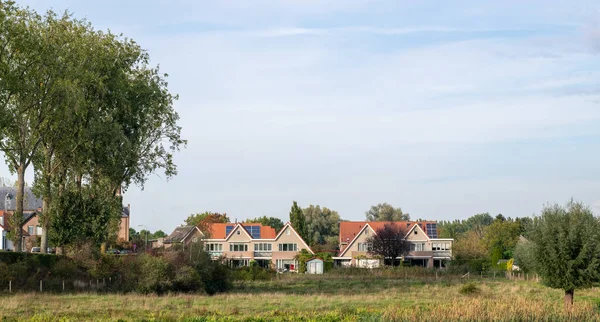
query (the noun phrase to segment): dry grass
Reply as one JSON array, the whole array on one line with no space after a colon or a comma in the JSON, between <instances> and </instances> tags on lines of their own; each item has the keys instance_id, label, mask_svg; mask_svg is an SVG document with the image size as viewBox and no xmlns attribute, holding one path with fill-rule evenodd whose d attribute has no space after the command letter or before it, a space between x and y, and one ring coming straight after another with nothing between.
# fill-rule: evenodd
<instances>
[{"instance_id":1,"label":"dry grass","mask_svg":"<svg viewBox=\"0 0 600 322\"><path fill-rule=\"evenodd\" d=\"M5 320L56 321L118 321L175 321L179 320L196 321L421 321L476 321L485 320L508 321L556 320L587 321L600 320L598 310L600 295L597 289L577 291L574 311L570 312L564 310L561 290L549 289L532 282L490 281L476 282L479 292L471 294L460 294L461 283L424 283L386 279L334 279L324 277L305 279L294 278L281 281L252 283L238 286L232 293L210 297L197 295L176 295L162 296L86 294L68 295L36 294L22 294L0 297L0 314Z\"/></svg>"}]
</instances>

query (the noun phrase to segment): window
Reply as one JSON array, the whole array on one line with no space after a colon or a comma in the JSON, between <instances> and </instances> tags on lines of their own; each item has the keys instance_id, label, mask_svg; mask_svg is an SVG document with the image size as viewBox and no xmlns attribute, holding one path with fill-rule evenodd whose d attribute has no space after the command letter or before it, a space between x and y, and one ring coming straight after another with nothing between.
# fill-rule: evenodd
<instances>
[{"instance_id":1,"label":"window","mask_svg":"<svg viewBox=\"0 0 600 322\"><path fill-rule=\"evenodd\" d=\"M239 229L237 232L237 235L240 235L241 233L241 231Z\"/></svg>"},{"instance_id":2,"label":"window","mask_svg":"<svg viewBox=\"0 0 600 322\"><path fill-rule=\"evenodd\" d=\"M297 251L297 244L293 243L286 243L282 244L279 244L279 251Z\"/></svg>"},{"instance_id":3,"label":"window","mask_svg":"<svg viewBox=\"0 0 600 322\"><path fill-rule=\"evenodd\" d=\"M372 249L372 243L358 243L358 251L365 251L365 252L373 250Z\"/></svg>"},{"instance_id":4,"label":"window","mask_svg":"<svg viewBox=\"0 0 600 322\"><path fill-rule=\"evenodd\" d=\"M221 252L223 249L223 244L219 243L209 243L205 244L205 250L211 252Z\"/></svg>"},{"instance_id":5,"label":"window","mask_svg":"<svg viewBox=\"0 0 600 322\"><path fill-rule=\"evenodd\" d=\"M230 251L248 251L248 244L230 244Z\"/></svg>"},{"instance_id":6,"label":"window","mask_svg":"<svg viewBox=\"0 0 600 322\"><path fill-rule=\"evenodd\" d=\"M418 234L417 230L415 228L414 233L415 235Z\"/></svg>"},{"instance_id":7,"label":"window","mask_svg":"<svg viewBox=\"0 0 600 322\"><path fill-rule=\"evenodd\" d=\"M365 235L369 235L369 229L365 229Z\"/></svg>"},{"instance_id":8,"label":"window","mask_svg":"<svg viewBox=\"0 0 600 322\"><path fill-rule=\"evenodd\" d=\"M38 225L36 228L36 234L38 235L42 235L42 230L41 226Z\"/></svg>"},{"instance_id":9,"label":"window","mask_svg":"<svg viewBox=\"0 0 600 322\"><path fill-rule=\"evenodd\" d=\"M432 248L433 248L434 251L443 251L450 250L450 244L448 243L440 243L438 244L434 243Z\"/></svg>"},{"instance_id":10,"label":"window","mask_svg":"<svg viewBox=\"0 0 600 322\"><path fill-rule=\"evenodd\" d=\"M282 270L288 270L293 271L297 268L297 264L296 260L291 259L277 259L276 262L276 268Z\"/></svg>"},{"instance_id":11,"label":"window","mask_svg":"<svg viewBox=\"0 0 600 322\"><path fill-rule=\"evenodd\" d=\"M269 252L272 251L272 244L268 243L255 243L254 246L254 251L265 251Z\"/></svg>"},{"instance_id":12,"label":"window","mask_svg":"<svg viewBox=\"0 0 600 322\"><path fill-rule=\"evenodd\" d=\"M4 225L4 216L0 216L0 225Z\"/></svg>"},{"instance_id":13,"label":"window","mask_svg":"<svg viewBox=\"0 0 600 322\"><path fill-rule=\"evenodd\" d=\"M287 228L286 231L286 235L290 235L290 228Z\"/></svg>"},{"instance_id":14,"label":"window","mask_svg":"<svg viewBox=\"0 0 600 322\"><path fill-rule=\"evenodd\" d=\"M411 243L410 246L410 251L424 251L425 249L425 244L423 243Z\"/></svg>"},{"instance_id":15,"label":"window","mask_svg":"<svg viewBox=\"0 0 600 322\"><path fill-rule=\"evenodd\" d=\"M34 226L28 226L28 233L29 235L33 235L34 233Z\"/></svg>"}]
</instances>

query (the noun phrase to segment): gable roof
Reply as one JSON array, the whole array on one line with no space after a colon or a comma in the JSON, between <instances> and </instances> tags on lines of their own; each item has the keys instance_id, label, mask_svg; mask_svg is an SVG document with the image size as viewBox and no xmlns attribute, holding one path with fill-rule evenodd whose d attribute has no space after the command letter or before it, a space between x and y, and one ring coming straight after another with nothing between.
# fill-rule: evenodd
<instances>
[{"instance_id":1,"label":"gable roof","mask_svg":"<svg viewBox=\"0 0 600 322\"><path fill-rule=\"evenodd\" d=\"M16 210L16 195L17 191L16 187L0 187L0 210ZM34 195L30 187L24 187L24 211L33 211L42 208L42 200ZM8 195L11 200L10 205L7 205L5 202Z\"/></svg>"},{"instance_id":2,"label":"gable roof","mask_svg":"<svg viewBox=\"0 0 600 322\"><path fill-rule=\"evenodd\" d=\"M192 231L197 230L200 232L198 228L195 226L181 226L176 228L175 229L169 236L168 236L164 238L164 243L176 243L184 241L187 236L191 234Z\"/></svg>"},{"instance_id":3,"label":"gable roof","mask_svg":"<svg viewBox=\"0 0 600 322\"><path fill-rule=\"evenodd\" d=\"M289 222L287 222L282 228L275 238L274 239L276 240L282 235L286 228L287 227L289 227L300 240L303 243L310 253L314 255L315 254L310 247L304 240L297 232Z\"/></svg>"},{"instance_id":4,"label":"gable roof","mask_svg":"<svg viewBox=\"0 0 600 322\"><path fill-rule=\"evenodd\" d=\"M264 226L259 223L212 223L208 225L209 239L227 239L228 237L226 234L226 226L235 226L240 225L250 236L250 234L246 228L251 226L255 227L257 226L261 227L260 230L260 239L274 239L276 235L275 229L269 226ZM231 230L230 235L235 229L235 228Z\"/></svg>"},{"instance_id":5,"label":"gable roof","mask_svg":"<svg viewBox=\"0 0 600 322\"><path fill-rule=\"evenodd\" d=\"M374 230L376 231L381 229L387 224L399 225L409 231L413 229L417 225L426 233L426 224L437 224L437 221L407 221L385 222L377 222L373 221L371 222L363 221L353 222L347 221L349 222L340 222L339 235L339 240L340 244L344 243L348 243L355 238L367 223Z\"/></svg>"}]
</instances>

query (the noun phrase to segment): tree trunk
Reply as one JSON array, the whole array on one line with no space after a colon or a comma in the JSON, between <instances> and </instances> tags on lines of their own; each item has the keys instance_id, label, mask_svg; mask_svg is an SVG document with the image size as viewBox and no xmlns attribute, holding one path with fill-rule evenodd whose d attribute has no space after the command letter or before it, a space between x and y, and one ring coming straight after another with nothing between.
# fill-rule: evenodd
<instances>
[{"instance_id":1,"label":"tree trunk","mask_svg":"<svg viewBox=\"0 0 600 322\"><path fill-rule=\"evenodd\" d=\"M45 148L44 155L45 153L45 166L43 178L43 196L42 203L43 207L41 221L42 231L40 251L42 253L47 253L48 243L48 234L50 227L50 214L51 179L50 171L52 154L48 148Z\"/></svg>"},{"instance_id":2,"label":"tree trunk","mask_svg":"<svg viewBox=\"0 0 600 322\"><path fill-rule=\"evenodd\" d=\"M16 205L16 209L14 215L13 221L16 227L12 228L16 230L16 242L15 249L17 253L23 251L23 232L22 228L23 222L24 191L25 183L25 167L22 162L17 169L17 184Z\"/></svg>"},{"instance_id":3,"label":"tree trunk","mask_svg":"<svg viewBox=\"0 0 600 322\"><path fill-rule=\"evenodd\" d=\"M565 295L564 300L566 309L569 311L571 310L573 306L574 290L565 290Z\"/></svg>"}]
</instances>

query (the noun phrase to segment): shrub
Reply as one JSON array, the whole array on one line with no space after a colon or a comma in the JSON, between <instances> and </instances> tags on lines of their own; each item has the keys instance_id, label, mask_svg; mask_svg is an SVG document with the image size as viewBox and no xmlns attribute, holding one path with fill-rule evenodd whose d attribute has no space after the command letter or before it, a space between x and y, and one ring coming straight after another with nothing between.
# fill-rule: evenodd
<instances>
[{"instance_id":1,"label":"shrub","mask_svg":"<svg viewBox=\"0 0 600 322\"><path fill-rule=\"evenodd\" d=\"M194 292L204 288L198 272L189 266L184 266L177 269L175 273L175 277L173 283L173 290L180 292Z\"/></svg>"},{"instance_id":2,"label":"shrub","mask_svg":"<svg viewBox=\"0 0 600 322\"><path fill-rule=\"evenodd\" d=\"M217 293L224 292L228 291L232 286L230 273L230 269L224 265L209 260L197 264L196 269L199 274L206 293L210 295L213 295Z\"/></svg>"},{"instance_id":3,"label":"shrub","mask_svg":"<svg viewBox=\"0 0 600 322\"><path fill-rule=\"evenodd\" d=\"M140 277L138 281L136 290L141 293L154 293L161 294L170 290L172 285L173 275L172 269L167 261L161 257L156 257L149 255L143 254L138 256Z\"/></svg>"},{"instance_id":4,"label":"shrub","mask_svg":"<svg viewBox=\"0 0 600 322\"><path fill-rule=\"evenodd\" d=\"M267 268L262 268L258 266L251 266L247 267L243 267L237 268L233 270L232 276L234 280L248 281L265 280L272 280L277 274L275 270Z\"/></svg>"},{"instance_id":5,"label":"shrub","mask_svg":"<svg viewBox=\"0 0 600 322\"><path fill-rule=\"evenodd\" d=\"M474 283L466 283L468 284L464 284L459 290L459 293L466 295L473 294L477 294L481 291L480 290Z\"/></svg>"}]
</instances>

